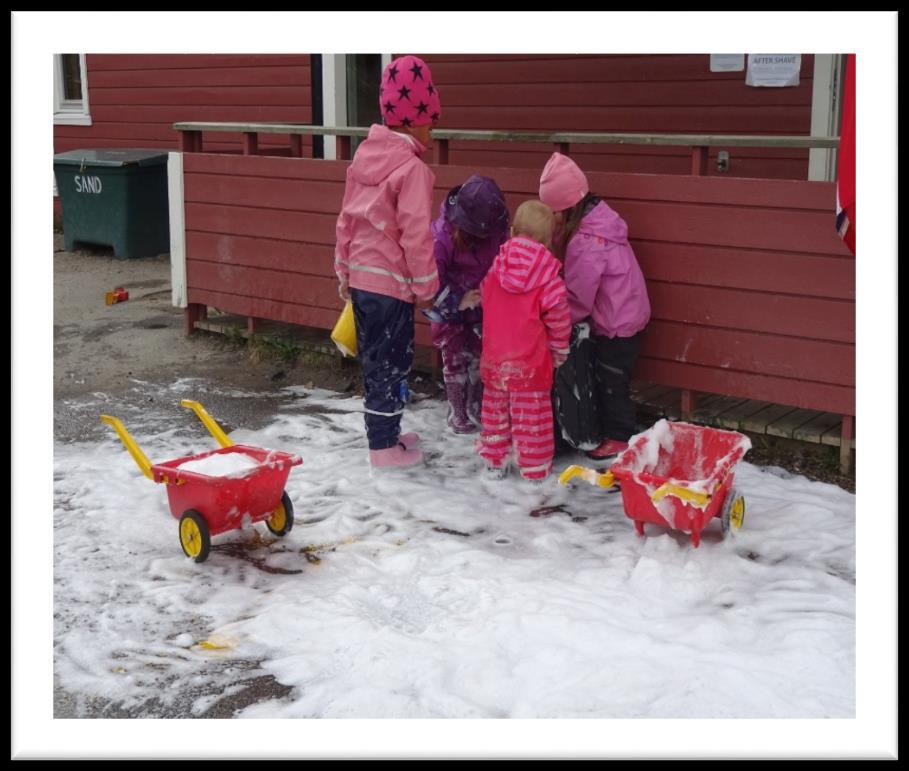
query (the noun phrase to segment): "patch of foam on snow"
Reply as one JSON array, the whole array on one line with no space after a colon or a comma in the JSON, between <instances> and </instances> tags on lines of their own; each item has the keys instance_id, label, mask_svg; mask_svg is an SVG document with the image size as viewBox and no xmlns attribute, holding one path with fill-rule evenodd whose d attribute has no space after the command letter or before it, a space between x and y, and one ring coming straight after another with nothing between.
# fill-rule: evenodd
<instances>
[{"instance_id":1,"label":"patch of foam on snow","mask_svg":"<svg viewBox=\"0 0 909 771\"><path fill-rule=\"evenodd\" d=\"M244 477L262 465L258 460L241 452L215 454L204 458L188 461L177 467L183 470L213 477Z\"/></svg>"}]
</instances>

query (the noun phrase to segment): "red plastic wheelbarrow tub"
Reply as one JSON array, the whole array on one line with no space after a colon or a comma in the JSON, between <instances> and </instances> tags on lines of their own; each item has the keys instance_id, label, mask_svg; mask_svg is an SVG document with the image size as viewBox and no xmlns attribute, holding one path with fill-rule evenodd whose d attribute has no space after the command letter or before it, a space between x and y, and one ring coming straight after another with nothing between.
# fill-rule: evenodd
<instances>
[{"instance_id":1,"label":"red plastic wheelbarrow tub","mask_svg":"<svg viewBox=\"0 0 909 771\"><path fill-rule=\"evenodd\" d=\"M185 554L202 563L209 555L211 536L263 520L272 534L282 537L291 531L294 519L293 504L284 489L291 468L303 462L299 456L279 451L244 445L235 445L199 402L183 398L181 405L193 410L222 448L153 465L117 417L101 414L101 421L114 429L144 475L155 482L166 485L171 514L179 520L178 531L181 546ZM197 470L181 469L182 465L214 456L241 453L257 462L254 467L221 475L203 474Z\"/></svg>"},{"instance_id":2,"label":"red plastic wheelbarrow tub","mask_svg":"<svg viewBox=\"0 0 909 771\"><path fill-rule=\"evenodd\" d=\"M203 516L212 536L269 518L281 502L284 488L291 468L302 463L301 457L284 452L245 445L232 445L220 449L155 464L151 468L155 482L164 483L167 490L169 506L173 516L179 520L188 509L197 511ZM239 472L226 476L210 476L178 468L181 464L223 454L241 453L255 459L260 465L245 472Z\"/></svg>"},{"instance_id":3,"label":"red plastic wheelbarrow tub","mask_svg":"<svg viewBox=\"0 0 909 771\"><path fill-rule=\"evenodd\" d=\"M693 547L699 546L701 532L714 517L722 517L724 533L740 504L738 526L744 514L744 500L733 489L735 467L751 446L750 439L741 433L684 423L660 420L650 429L632 438L627 449L617 459L609 470L616 481L620 482L625 514L634 521L638 534L644 536L644 523L650 523L689 533Z\"/></svg>"}]
</instances>

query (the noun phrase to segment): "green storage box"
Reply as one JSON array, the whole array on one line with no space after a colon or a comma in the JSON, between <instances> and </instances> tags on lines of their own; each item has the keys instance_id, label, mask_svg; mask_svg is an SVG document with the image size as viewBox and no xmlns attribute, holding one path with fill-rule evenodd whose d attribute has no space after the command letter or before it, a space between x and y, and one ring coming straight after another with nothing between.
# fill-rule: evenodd
<instances>
[{"instance_id":1,"label":"green storage box","mask_svg":"<svg viewBox=\"0 0 909 771\"><path fill-rule=\"evenodd\" d=\"M167 170L167 153L157 149L85 149L66 152L54 155L54 173L61 202L65 249L72 252L78 243L107 245L113 247L115 257L123 259L157 255L170 251Z\"/></svg>"}]
</instances>

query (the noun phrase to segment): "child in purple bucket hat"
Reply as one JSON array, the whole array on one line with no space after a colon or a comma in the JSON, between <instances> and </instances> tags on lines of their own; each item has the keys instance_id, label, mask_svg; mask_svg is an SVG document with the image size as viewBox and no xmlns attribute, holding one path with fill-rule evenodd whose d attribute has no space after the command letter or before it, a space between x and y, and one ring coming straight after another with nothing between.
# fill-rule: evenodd
<instances>
[{"instance_id":1,"label":"child in purple bucket hat","mask_svg":"<svg viewBox=\"0 0 909 771\"><path fill-rule=\"evenodd\" d=\"M483 386L479 373L481 346L482 313L478 287L489 269L501 244L507 241L509 218L503 194L493 179L474 174L461 185L451 189L441 205L440 216L431 224L440 289L431 308L423 311L432 322L433 345L441 350L443 374L449 406L448 426L457 434L475 433L480 425Z\"/></svg>"}]
</instances>

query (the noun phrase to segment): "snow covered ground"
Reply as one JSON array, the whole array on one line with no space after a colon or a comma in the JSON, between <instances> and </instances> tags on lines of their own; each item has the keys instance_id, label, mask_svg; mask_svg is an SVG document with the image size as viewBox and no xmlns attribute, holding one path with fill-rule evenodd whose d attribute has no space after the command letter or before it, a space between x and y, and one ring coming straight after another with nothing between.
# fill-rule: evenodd
<instances>
[{"instance_id":1,"label":"snow covered ground","mask_svg":"<svg viewBox=\"0 0 909 771\"><path fill-rule=\"evenodd\" d=\"M296 508L296 527L281 540L260 524L214 537L210 559L198 565L183 556L164 488L145 479L112 430L105 440L54 445L54 671L60 687L119 706L136 716L167 714L167 706L181 699L190 716L200 716L234 692L250 667L284 685L281 696L246 705L235 716L251 718L849 718L856 714L855 497L840 488L741 462L735 482L748 501L744 528L724 540L715 520L693 550L686 535L652 526L638 539L617 495L582 483L560 488L554 477L538 487L511 476L503 481L485 479L471 438L445 432L445 406L431 399L409 406L403 426L421 433L428 463L418 470L369 473L360 400L299 388L265 429L232 431L235 442L299 453L305 464L292 470L286 489ZM215 448L217 444L178 399L205 397L195 382L177 381L152 412L121 411L98 393L96 403L79 406L120 417L153 463Z\"/></svg>"}]
</instances>

